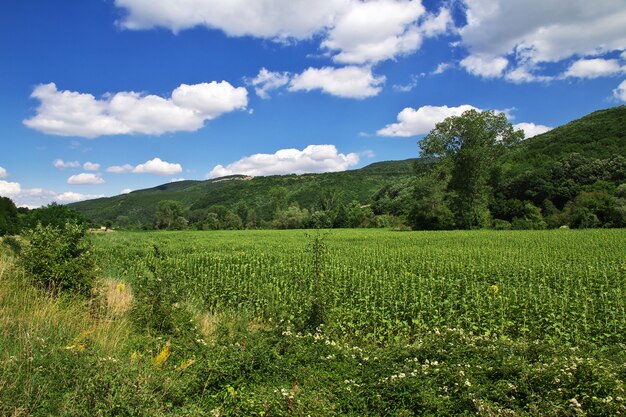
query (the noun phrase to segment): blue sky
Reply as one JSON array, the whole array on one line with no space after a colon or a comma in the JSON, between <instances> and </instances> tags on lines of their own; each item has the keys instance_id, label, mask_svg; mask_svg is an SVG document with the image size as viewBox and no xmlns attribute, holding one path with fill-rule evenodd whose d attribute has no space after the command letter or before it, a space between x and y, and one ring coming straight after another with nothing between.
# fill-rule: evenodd
<instances>
[{"instance_id":1,"label":"blue sky","mask_svg":"<svg viewBox=\"0 0 626 417\"><path fill-rule=\"evenodd\" d=\"M35 207L55 201L65 203L98 196L110 196L183 178L199 180L232 174L264 175L353 169L378 161L419 156L417 141L442 119L471 108L505 111L513 125L525 130L528 137L597 110L626 102L626 5L623 0L572 1L560 0L315 0L235 0L7 0L0 14L0 195L9 196L20 205Z\"/></svg>"}]
</instances>

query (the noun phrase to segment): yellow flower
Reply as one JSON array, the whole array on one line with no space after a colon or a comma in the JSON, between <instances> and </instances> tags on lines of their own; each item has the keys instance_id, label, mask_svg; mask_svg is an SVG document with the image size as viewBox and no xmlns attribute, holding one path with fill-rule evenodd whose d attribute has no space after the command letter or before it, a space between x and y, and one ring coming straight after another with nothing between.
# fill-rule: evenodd
<instances>
[{"instance_id":1,"label":"yellow flower","mask_svg":"<svg viewBox=\"0 0 626 417\"><path fill-rule=\"evenodd\" d=\"M153 364L158 367L162 366L167 360L169 358L170 354L171 339L166 342L166 343L162 350L153 358Z\"/></svg>"},{"instance_id":2,"label":"yellow flower","mask_svg":"<svg viewBox=\"0 0 626 417\"><path fill-rule=\"evenodd\" d=\"M499 292L499 286L496 284L489 286L489 291L493 293L494 294L498 294Z\"/></svg>"},{"instance_id":3,"label":"yellow flower","mask_svg":"<svg viewBox=\"0 0 626 417\"><path fill-rule=\"evenodd\" d=\"M176 369L179 371L183 371L184 370L196 362L195 358L190 359L184 360L183 360Z\"/></svg>"}]
</instances>

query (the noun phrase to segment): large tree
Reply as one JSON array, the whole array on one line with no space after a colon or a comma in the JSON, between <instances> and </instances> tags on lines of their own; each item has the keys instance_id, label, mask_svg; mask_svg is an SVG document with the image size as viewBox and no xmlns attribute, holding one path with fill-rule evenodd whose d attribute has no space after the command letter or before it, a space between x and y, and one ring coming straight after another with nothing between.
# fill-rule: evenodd
<instances>
[{"instance_id":1,"label":"large tree","mask_svg":"<svg viewBox=\"0 0 626 417\"><path fill-rule=\"evenodd\" d=\"M488 205L490 194L489 179L498 160L506 150L524 138L523 131L514 129L508 122L504 114L491 111L468 110L460 116L452 116L437 124L435 128L419 142L423 157L438 157L440 168L444 168L450 173L447 189L451 194L452 208L455 215L456 226L460 228L488 227L489 217Z\"/></svg>"},{"instance_id":2,"label":"large tree","mask_svg":"<svg viewBox=\"0 0 626 417\"><path fill-rule=\"evenodd\" d=\"M6 197L0 197L0 236L16 234L19 230L19 226L18 211L14 203L10 198Z\"/></svg>"}]
</instances>

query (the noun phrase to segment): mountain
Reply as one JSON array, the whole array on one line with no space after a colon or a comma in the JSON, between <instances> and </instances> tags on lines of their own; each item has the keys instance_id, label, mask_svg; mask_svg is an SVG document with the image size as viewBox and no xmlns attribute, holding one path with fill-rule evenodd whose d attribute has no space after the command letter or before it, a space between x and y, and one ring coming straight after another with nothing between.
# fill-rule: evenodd
<instances>
[{"instance_id":1,"label":"mountain","mask_svg":"<svg viewBox=\"0 0 626 417\"><path fill-rule=\"evenodd\" d=\"M532 169L543 168L564 157L573 153L577 153L588 158L608 159L616 155L626 156L626 105L597 111L540 135L527 139L517 146L515 150L506 156L505 162L513 167L516 172Z\"/></svg>"},{"instance_id":2,"label":"mountain","mask_svg":"<svg viewBox=\"0 0 626 417\"><path fill-rule=\"evenodd\" d=\"M186 210L202 210L217 206L223 206L230 209L241 202L250 205L264 206L271 193L283 194L288 203L296 203L303 208L311 208L329 194L338 194L345 204L355 200L362 204L367 204L373 195L383 187L409 178L418 159L378 162L359 169L333 173L290 175L282 175L255 177L236 175L201 181L179 181L108 198L102 198L74 203L67 206L82 212L92 223L101 224L110 221L114 223L139 224L154 218L159 200L178 200Z\"/></svg>"},{"instance_id":3,"label":"mountain","mask_svg":"<svg viewBox=\"0 0 626 417\"><path fill-rule=\"evenodd\" d=\"M355 201L362 205L369 204L384 191L389 199L411 198L409 183L417 164L430 165L433 160L413 158L400 161L387 161L374 163L359 169L333 173L253 177L237 175L202 181L180 181L109 198L103 198L75 203L68 206L81 212L96 225L109 221L118 225L137 225L150 223L154 220L157 207L161 200L174 200L179 202L192 218L194 210L201 217L205 217L207 212L244 211L252 207L259 219L271 219L276 213L276 204L282 204L283 208L296 202L300 208L317 209L327 204L335 204L339 199L345 204ZM608 175L604 171L613 171L624 161L602 162L618 156L626 157L626 105L597 111L540 135L525 140L509 152L502 160L505 193L509 198L530 199L536 204L551 196L554 191L545 192L546 185L564 189L562 184L557 184L553 168L558 167L562 177L578 176L581 184L591 183ZM581 191L577 189L562 197L559 207ZM624 175L617 173L610 179L618 185ZM570 161L573 153L581 155Z\"/></svg>"}]
</instances>

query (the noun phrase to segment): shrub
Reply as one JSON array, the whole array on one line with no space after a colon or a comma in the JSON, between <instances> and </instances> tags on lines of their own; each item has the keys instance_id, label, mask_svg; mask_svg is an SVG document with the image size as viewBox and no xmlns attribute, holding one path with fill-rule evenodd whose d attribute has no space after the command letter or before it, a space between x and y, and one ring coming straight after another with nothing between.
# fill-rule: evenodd
<instances>
[{"instance_id":1,"label":"shrub","mask_svg":"<svg viewBox=\"0 0 626 417\"><path fill-rule=\"evenodd\" d=\"M91 243L87 237L85 228L75 223L67 223L62 229L49 225L44 227L39 224L30 232L29 241L23 252L21 260L22 266L31 276L33 283L56 294L63 292L72 293L88 296L95 280L95 265Z\"/></svg>"}]
</instances>

